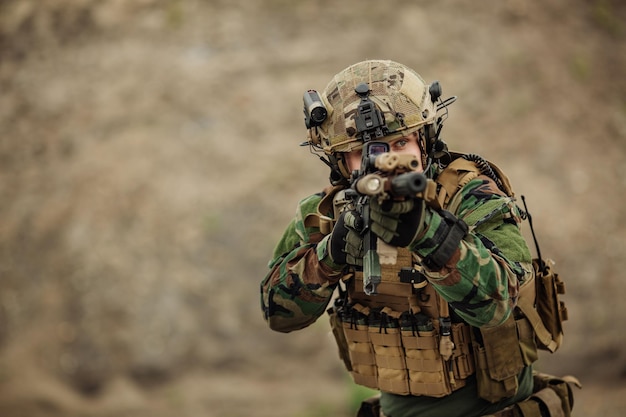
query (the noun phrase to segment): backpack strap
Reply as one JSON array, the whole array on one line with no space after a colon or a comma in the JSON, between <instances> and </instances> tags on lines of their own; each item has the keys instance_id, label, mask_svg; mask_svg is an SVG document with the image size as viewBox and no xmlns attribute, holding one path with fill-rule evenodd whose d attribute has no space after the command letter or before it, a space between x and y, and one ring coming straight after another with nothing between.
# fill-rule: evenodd
<instances>
[{"instance_id":1,"label":"backpack strap","mask_svg":"<svg viewBox=\"0 0 626 417\"><path fill-rule=\"evenodd\" d=\"M503 171L496 165L491 162L488 162L492 169L496 175L500 180L503 187L503 191L510 197L514 197L515 195L511 184L509 179Z\"/></svg>"},{"instance_id":2,"label":"backpack strap","mask_svg":"<svg viewBox=\"0 0 626 417\"><path fill-rule=\"evenodd\" d=\"M473 179L479 176L481 172L476 163L465 159L461 157L457 157L440 173L436 180L440 187L437 194L437 199L441 207L446 207L451 199L459 190Z\"/></svg>"},{"instance_id":3,"label":"backpack strap","mask_svg":"<svg viewBox=\"0 0 626 417\"><path fill-rule=\"evenodd\" d=\"M454 192L462 187L477 176L483 174L497 177L497 181L503 192L510 197L514 197L515 195L510 181L506 174L495 164L476 155L457 152L449 152L453 160L444 170L440 176L447 170L452 170L453 173L445 174L444 179L437 179L437 182L447 189L447 193L451 196ZM482 170L494 172L488 174ZM468 176L470 172L475 173L475 176L472 174Z\"/></svg>"}]
</instances>

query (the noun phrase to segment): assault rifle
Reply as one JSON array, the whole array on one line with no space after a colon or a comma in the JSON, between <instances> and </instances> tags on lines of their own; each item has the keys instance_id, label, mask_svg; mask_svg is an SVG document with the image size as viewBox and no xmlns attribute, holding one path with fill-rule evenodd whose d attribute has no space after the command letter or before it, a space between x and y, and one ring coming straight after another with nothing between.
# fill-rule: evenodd
<instances>
[{"instance_id":1,"label":"assault rifle","mask_svg":"<svg viewBox=\"0 0 626 417\"><path fill-rule=\"evenodd\" d=\"M356 210L363 220L364 244L363 272L364 278L364 292L368 295L377 295L377 287L381 280L381 272L379 258L377 251L377 237L371 232L370 205L371 198L376 198L380 201L413 197L425 190L427 183L427 178L421 173L414 171L420 166L416 155L389 153L389 143L377 141L369 141L364 144L360 169L354 172L350 180L351 186L346 195L351 199Z\"/></svg>"}]
</instances>

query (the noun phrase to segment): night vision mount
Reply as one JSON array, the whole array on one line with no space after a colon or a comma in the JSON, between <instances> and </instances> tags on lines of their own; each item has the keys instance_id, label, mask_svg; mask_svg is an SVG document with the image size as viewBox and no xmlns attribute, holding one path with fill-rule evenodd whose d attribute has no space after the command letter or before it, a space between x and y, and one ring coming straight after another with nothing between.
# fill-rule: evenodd
<instances>
[{"instance_id":1,"label":"night vision mount","mask_svg":"<svg viewBox=\"0 0 626 417\"><path fill-rule=\"evenodd\" d=\"M356 94L360 97L361 100L358 106L355 121L357 131L357 135L364 144L371 140L384 137L388 133L388 129L385 124L384 116L380 110L376 105L369 97L370 91L369 86L365 83L360 83L355 89Z\"/></svg>"}]
</instances>

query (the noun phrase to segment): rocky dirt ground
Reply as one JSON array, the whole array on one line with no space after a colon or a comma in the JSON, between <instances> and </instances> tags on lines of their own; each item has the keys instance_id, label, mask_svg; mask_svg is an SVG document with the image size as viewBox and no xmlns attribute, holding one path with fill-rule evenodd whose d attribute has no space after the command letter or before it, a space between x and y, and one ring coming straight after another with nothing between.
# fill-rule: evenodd
<instances>
[{"instance_id":1,"label":"rocky dirt ground","mask_svg":"<svg viewBox=\"0 0 626 417\"><path fill-rule=\"evenodd\" d=\"M539 369L578 376L584 385L576 400L575 416L622 416L626 411L626 352L623 346L626 219L626 8L619 0L391 1L181 0L53 0L5 0L0 3L0 407L0 416L233 416L315 417L350 416L358 399L367 394L350 383L337 358L325 319L302 332L286 335L269 332L261 317L257 292L272 248L300 198L327 184L326 168L298 144L304 139L301 96L306 88L322 89L334 73L364 58L389 58L414 67L428 80L441 80L445 95L457 95L443 134L452 149L479 153L506 169L518 193L527 196L544 253L554 259L568 286L566 300L570 312L565 345L556 355L541 357Z\"/></svg>"}]
</instances>

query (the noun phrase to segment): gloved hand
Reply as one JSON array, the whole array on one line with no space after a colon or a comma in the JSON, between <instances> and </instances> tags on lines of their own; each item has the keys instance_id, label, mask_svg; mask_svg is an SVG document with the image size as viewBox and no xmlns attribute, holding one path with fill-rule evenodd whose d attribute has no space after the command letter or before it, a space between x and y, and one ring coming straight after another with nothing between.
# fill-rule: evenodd
<instances>
[{"instance_id":1,"label":"gloved hand","mask_svg":"<svg viewBox=\"0 0 626 417\"><path fill-rule=\"evenodd\" d=\"M376 198L372 198L370 204L371 231L388 244L398 247L407 247L415 240L420 224L424 207L424 201L421 199L408 199L401 201L385 200L381 205Z\"/></svg>"},{"instance_id":2,"label":"gloved hand","mask_svg":"<svg viewBox=\"0 0 626 417\"><path fill-rule=\"evenodd\" d=\"M333 262L337 264L348 264L362 267L364 254L362 230L364 225L361 216L355 211L345 211L340 215L328 241L328 251Z\"/></svg>"}]
</instances>

